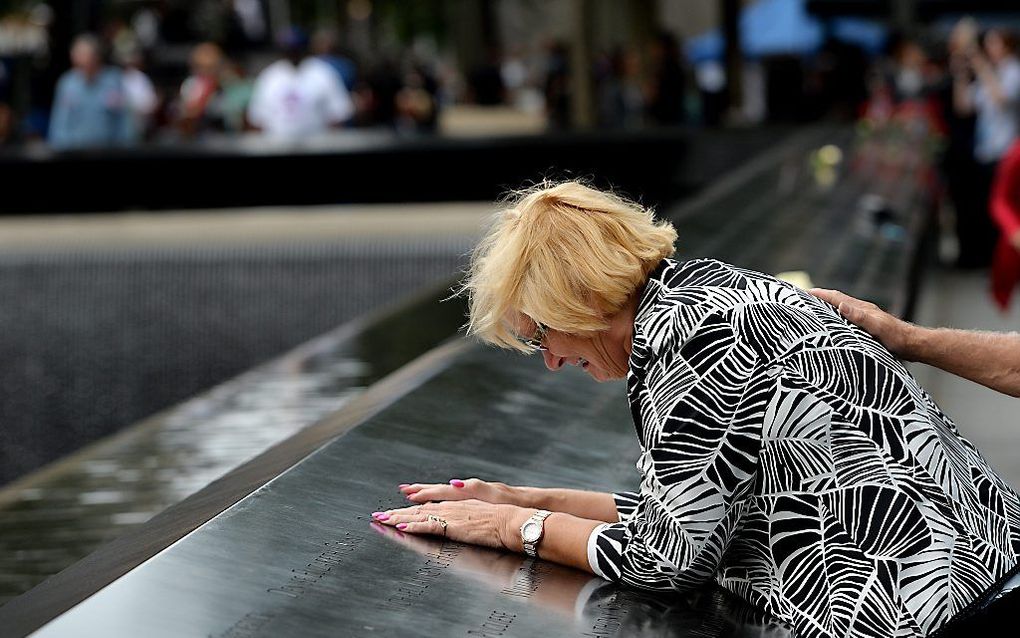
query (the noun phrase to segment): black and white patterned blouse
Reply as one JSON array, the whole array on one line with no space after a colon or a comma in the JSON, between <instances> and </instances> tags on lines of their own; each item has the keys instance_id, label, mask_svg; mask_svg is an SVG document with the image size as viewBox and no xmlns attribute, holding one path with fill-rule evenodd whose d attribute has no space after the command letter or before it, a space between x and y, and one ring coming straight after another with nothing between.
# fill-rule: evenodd
<instances>
[{"instance_id":1,"label":"black and white patterned blouse","mask_svg":"<svg viewBox=\"0 0 1020 638\"><path fill-rule=\"evenodd\" d=\"M775 278L707 259L679 263L666 259L652 274L639 302L627 390L642 450L637 466L641 476L641 494L616 494L621 522L598 526L589 539L588 555L593 571L605 578L653 589L685 589L712 580L793 626L800 636L926 636L1014 573L1020 551L1020 500L896 359L865 333L844 321L830 306Z\"/></svg>"}]
</instances>

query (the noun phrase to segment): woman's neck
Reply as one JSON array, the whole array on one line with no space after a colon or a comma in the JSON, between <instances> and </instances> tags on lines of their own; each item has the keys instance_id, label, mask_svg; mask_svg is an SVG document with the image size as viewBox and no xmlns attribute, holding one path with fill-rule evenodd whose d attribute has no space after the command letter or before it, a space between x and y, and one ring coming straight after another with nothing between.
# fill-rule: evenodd
<instances>
[{"instance_id":1,"label":"woman's neck","mask_svg":"<svg viewBox=\"0 0 1020 638\"><path fill-rule=\"evenodd\" d=\"M633 293L621 309L610 318L609 334L612 342L618 344L619 350L623 352L628 360L632 350L632 345L634 322L636 317L638 304L643 286Z\"/></svg>"}]
</instances>

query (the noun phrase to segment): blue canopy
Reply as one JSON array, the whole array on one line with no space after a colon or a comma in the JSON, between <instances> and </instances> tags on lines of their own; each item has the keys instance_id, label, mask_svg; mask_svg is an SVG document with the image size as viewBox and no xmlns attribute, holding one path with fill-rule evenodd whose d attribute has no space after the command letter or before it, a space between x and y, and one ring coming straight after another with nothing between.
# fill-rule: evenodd
<instances>
[{"instance_id":1,"label":"blue canopy","mask_svg":"<svg viewBox=\"0 0 1020 638\"><path fill-rule=\"evenodd\" d=\"M741 49L745 55L752 57L761 57L770 55L811 53L818 50L823 42L824 36L821 24L807 12L804 0L760 0L743 10L740 20Z\"/></svg>"},{"instance_id":2,"label":"blue canopy","mask_svg":"<svg viewBox=\"0 0 1020 638\"><path fill-rule=\"evenodd\" d=\"M882 52L887 42L889 34L887 26L876 21L853 17L843 17L834 19L829 23L830 33L833 37L841 41L857 45L872 55L876 55Z\"/></svg>"},{"instance_id":3,"label":"blue canopy","mask_svg":"<svg viewBox=\"0 0 1020 638\"><path fill-rule=\"evenodd\" d=\"M788 54L793 55L803 55L815 53L824 42L826 32L822 22L807 12L805 0L759 0L742 10L740 18L740 30L741 50L744 56L751 58ZM838 39L859 45L869 52L877 53L883 45L887 34L884 26L879 23L856 18L839 18L830 22L830 35ZM714 29L688 40L685 49L688 59L693 63L723 59L725 50L725 40L720 29Z\"/></svg>"},{"instance_id":4,"label":"blue canopy","mask_svg":"<svg viewBox=\"0 0 1020 638\"><path fill-rule=\"evenodd\" d=\"M691 63L695 64L708 61L717 61L723 59L725 52L725 41L719 29L714 29L703 34L687 40L685 46L685 52L687 60Z\"/></svg>"}]
</instances>

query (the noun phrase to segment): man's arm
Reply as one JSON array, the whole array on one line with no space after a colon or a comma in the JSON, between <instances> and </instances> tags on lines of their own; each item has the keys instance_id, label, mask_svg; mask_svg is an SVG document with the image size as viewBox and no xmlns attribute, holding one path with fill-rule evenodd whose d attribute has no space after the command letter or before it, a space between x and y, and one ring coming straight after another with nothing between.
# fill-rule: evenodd
<instances>
[{"instance_id":1,"label":"man's arm","mask_svg":"<svg viewBox=\"0 0 1020 638\"><path fill-rule=\"evenodd\" d=\"M265 128L270 117L268 100L271 97L268 95L269 91L270 78L268 76L271 71L267 69L261 72L256 79L253 85L252 94L248 104L246 115L249 123L253 128L261 130Z\"/></svg>"},{"instance_id":2,"label":"man's arm","mask_svg":"<svg viewBox=\"0 0 1020 638\"><path fill-rule=\"evenodd\" d=\"M69 94L70 90L69 76L65 75L60 78L57 84L48 133L48 142L54 149L63 149L70 145L71 138Z\"/></svg>"},{"instance_id":3,"label":"man's arm","mask_svg":"<svg viewBox=\"0 0 1020 638\"><path fill-rule=\"evenodd\" d=\"M340 76L323 62L321 73L326 92L326 102L325 107L330 126L340 126L353 117L355 110L353 102Z\"/></svg>"},{"instance_id":4,"label":"man's arm","mask_svg":"<svg viewBox=\"0 0 1020 638\"><path fill-rule=\"evenodd\" d=\"M926 328L903 321L883 311L874 304L862 301L835 290L811 289L812 294L837 307L840 314L872 335L897 356L936 367L1011 396L1020 397L1020 335L1013 333L1000 333Z\"/></svg>"},{"instance_id":5,"label":"man's arm","mask_svg":"<svg viewBox=\"0 0 1020 638\"><path fill-rule=\"evenodd\" d=\"M986 57L979 52L972 54L972 66L979 81L996 107L1003 108L1012 102L1014 98L1008 88L1004 87L997 74L994 66Z\"/></svg>"},{"instance_id":6,"label":"man's arm","mask_svg":"<svg viewBox=\"0 0 1020 638\"><path fill-rule=\"evenodd\" d=\"M971 83L969 75L963 72L954 71L953 76L953 107L957 115L962 116L966 116L973 115L974 111Z\"/></svg>"}]
</instances>

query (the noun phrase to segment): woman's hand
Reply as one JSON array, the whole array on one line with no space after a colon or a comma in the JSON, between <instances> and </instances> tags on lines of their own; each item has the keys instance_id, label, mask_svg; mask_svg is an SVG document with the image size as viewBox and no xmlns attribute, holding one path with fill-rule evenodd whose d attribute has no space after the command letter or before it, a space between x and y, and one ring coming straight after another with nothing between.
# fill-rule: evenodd
<instances>
[{"instance_id":1,"label":"woman's hand","mask_svg":"<svg viewBox=\"0 0 1020 638\"><path fill-rule=\"evenodd\" d=\"M428 534L445 537L452 540L476 545L519 552L521 548L518 529L535 511L506 504L495 504L475 499L420 504L419 505L373 513L373 519L377 522L411 534Z\"/></svg>"},{"instance_id":2,"label":"woman's hand","mask_svg":"<svg viewBox=\"0 0 1020 638\"><path fill-rule=\"evenodd\" d=\"M523 581L536 587L535 601L541 606L573 618L579 603L585 603L577 597L590 583L605 584L603 579L595 577L583 570L565 569L541 570L539 578L531 579L536 567L527 563L525 555L507 553L489 548L466 545L461 548L456 560L450 565L451 569L493 589L499 590ZM405 533L379 522L373 522L370 527L380 535L426 556L435 557L442 551L445 541L441 538Z\"/></svg>"},{"instance_id":3,"label":"woman's hand","mask_svg":"<svg viewBox=\"0 0 1020 638\"><path fill-rule=\"evenodd\" d=\"M547 488L523 486L512 486L499 482L490 482L471 477L470 479L451 479L448 484L401 484L398 489L413 503L474 499L494 504L512 505L523 508L541 509L573 515L582 518L614 523L619 519L613 495L609 493L563 488Z\"/></svg>"},{"instance_id":4,"label":"woman's hand","mask_svg":"<svg viewBox=\"0 0 1020 638\"><path fill-rule=\"evenodd\" d=\"M524 562L525 556L472 545L465 545L461 549L456 561L450 564L454 571L468 575L499 590L512 583L516 574ZM405 533L393 527L374 520L370 525L372 530L394 542L409 548L425 556L436 556L444 548L445 538L426 535Z\"/></svg>"},{"instance_id":5,"label":"woman's hand","mask_svg":"<svg viewBox=\"0 0 1020 638\"><path fill-rule=\"evenodd\" d=\"M519 553L524 550L519 528L538 510L506 504L495 504L473 499L455 501L433 502L371 514L375 523L393 527L408 534L425 534L448 538L455 541ZM593 573L587 557L587 544L592 531L599 525L599 521L580 518L564 513L554 512L545 519L545 531L538 551L541 558L576 568L588 573Z\"/></svg>"},{"instance_id":6,"label":"woman's hand","mask_svg":"<svg viewBox=\"0 0 1020 638\"><path fill-rule=\"evenodd\" d=\"M423 484L419 483L399 485L399 490L413 503L425 503L431 501L455 501L473 499L493 504L524 505L521 498L521 489L498 482L489 482L474 478L466 479L452 479L446 484Z\"/></svg>"}]
</instances>

